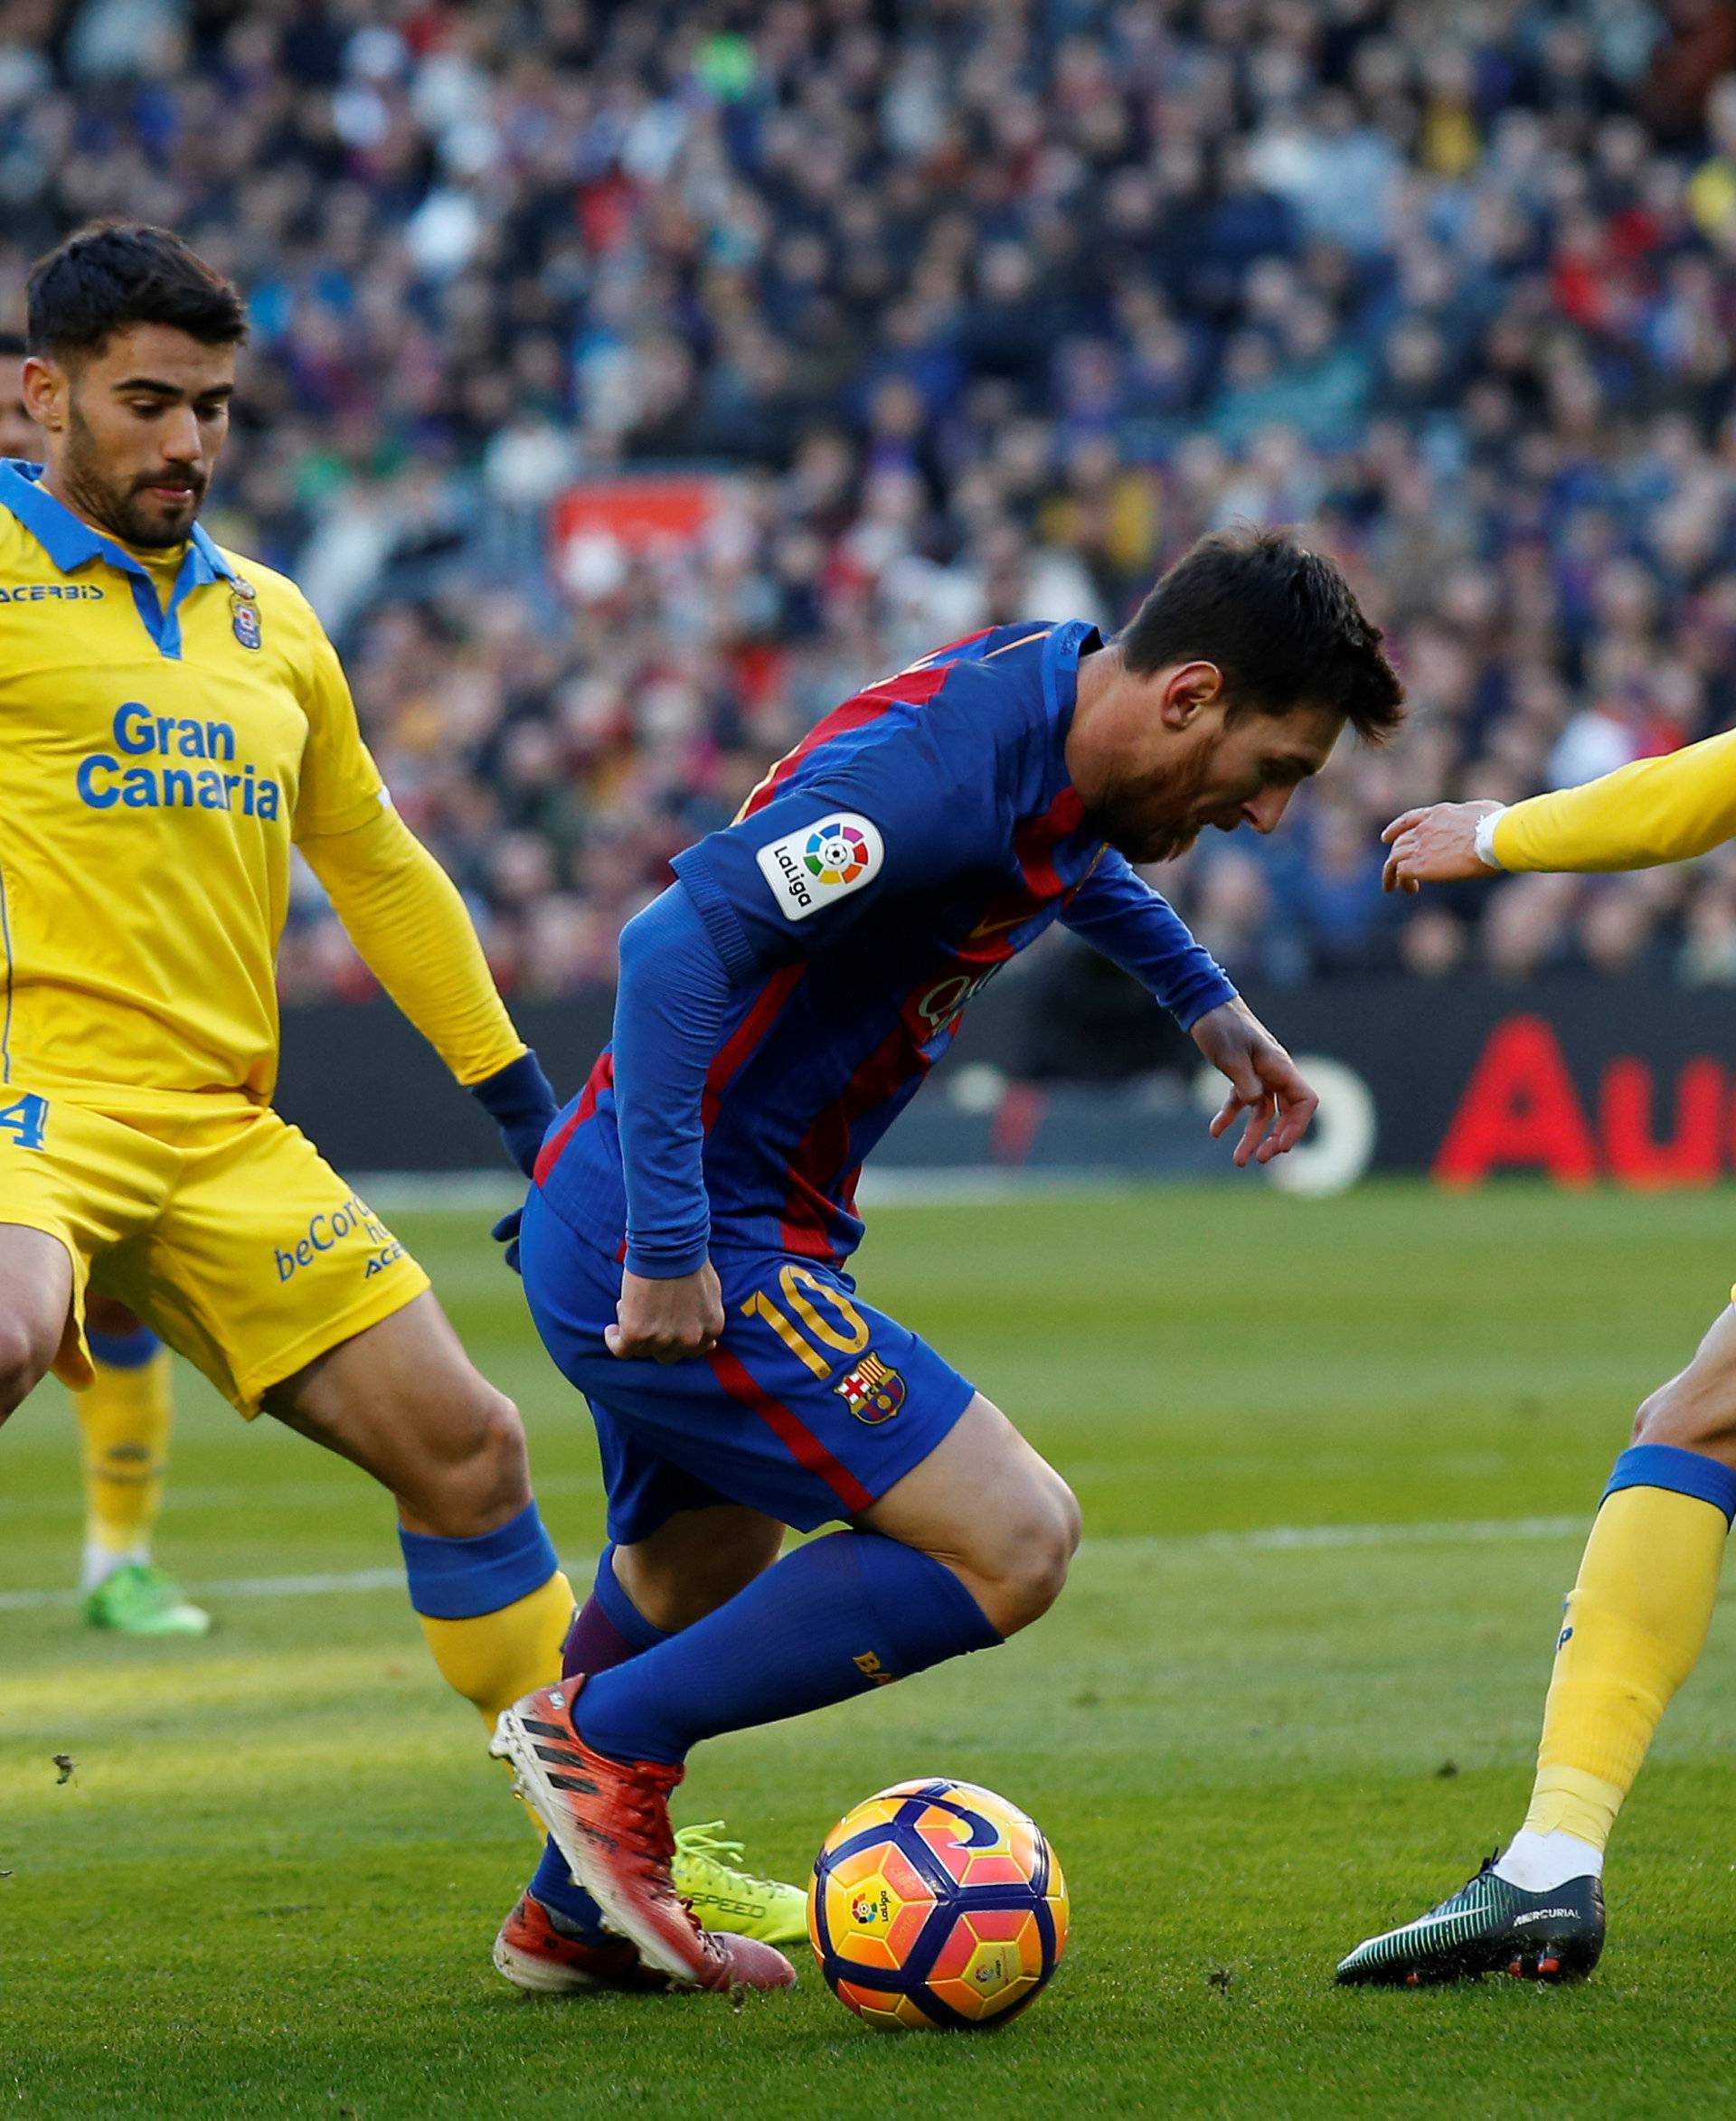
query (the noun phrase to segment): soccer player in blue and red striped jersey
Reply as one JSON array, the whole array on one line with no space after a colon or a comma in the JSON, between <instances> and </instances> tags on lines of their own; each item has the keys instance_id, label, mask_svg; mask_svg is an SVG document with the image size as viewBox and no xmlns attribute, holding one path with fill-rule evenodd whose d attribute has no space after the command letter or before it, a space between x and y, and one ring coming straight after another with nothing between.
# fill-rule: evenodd
<instances>
[{"instance_id":1,"label":"soccer player in blue and red striped jersey","mask_svg":"<svg viewBox=\"0 0 1736 2121\"><path fill-rule=\"evenodd\" d=\"M1339 570L1279 531L1206 539L1167 574L1113 642L1083 623L1003 625L942 650L845 702L768 775L736 820L675 859L676 881L624 931L614 1042L546 1138L522 1221L522 1272L534 1320L559 1368L587 1396L600 1439L611 1542L569 1645L566 1680L505 1711L495 1739L553 1836L542 1868L496 1940L496 1964L526 1984L556 1986L563 1937L586 1968L599 1920L637 1947L641 1977L712 1988L740 1977L672 1890L667 1799L696 1740L817 1708L1003 1639L1041 1616L1061 1589L1080 1530L1073 1495L999 1410L915 1334L859 1296L846 1266L863 1231L854 1203L858 1169L948 1047L969 997L1058 919L1139 977L1230 1080L1213 1134L1245 1117L1235 1161L1267 1161L1301 1138L1316 1104L1307 1082L1134 863L1176 855L1205 827L1275 829L1297 784L1322 767L1346 722L1375 740L1399 720L1401 685ZM785 1529L848 1526L777 1559Z\"/></svg>"}]
</instances>

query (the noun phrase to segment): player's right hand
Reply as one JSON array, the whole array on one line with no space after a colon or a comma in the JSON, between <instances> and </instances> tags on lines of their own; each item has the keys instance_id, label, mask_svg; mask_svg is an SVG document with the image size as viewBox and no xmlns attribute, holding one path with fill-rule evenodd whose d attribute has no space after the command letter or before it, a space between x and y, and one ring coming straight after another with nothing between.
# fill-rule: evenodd
<instances>
[{"instance_id":1,"label":"player's right hand","mask_svg":"<svg viewBox=\"0 0 1736 2121\"><path fill-rule=\"evenodd\" d=\"M1320 1101L1287 1051L1238 995L1197 1019L1190 1033L1202 1053L1231 1085L1229 1095L1212 1120L1208 1130L1213 1139L1222 1138L1241 1114L1246 1114L1242 1136L1234 1151L1234 1163L1244 1169L1252 1161L1262 1165L1293 1147L1305 1136Z\"/></svg>"},{"instance_id":2,"label":"player's right hand","mask_svg":"<svg viewBox=\"0 0 1736 2121\"><path fill-rule=\"evenodd\" d=\"M1477 857L1475 834L1481 818L1504 807L1497 801L1479 800L1458 803L1439 803L1409 810L1392 822L1381 835L1391 851L1383 866L1383 890L1415 894L1423 883L1461 881L1500 873Z\"/></svg>"},{"instance_id":3,"label":"player's right hand","mask_svg":"<svg viewBox=\"0 0 1736 2121\"><path fill-rule=\"evenodd\" d=\"M665 1279L649 1278L624 1270L616 1324L605 1328L605 1343L611 1353L623 1360L647 1359L665 1365L708 1353L718 1344L725 1324L720 1281L709 1260L693 1274Z\"/></svg>"}]
</instances>

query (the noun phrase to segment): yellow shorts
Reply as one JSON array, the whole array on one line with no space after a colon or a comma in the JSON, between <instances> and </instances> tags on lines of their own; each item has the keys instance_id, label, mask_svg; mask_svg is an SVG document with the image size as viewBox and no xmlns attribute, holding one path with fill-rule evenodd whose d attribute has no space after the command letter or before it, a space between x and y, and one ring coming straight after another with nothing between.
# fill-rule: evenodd
<instances>
[{"instance_id":1,"label":"yellow shorts","mask_svg":"<svg viewBox=\"0 0 1736 2121\"><path fill-rule=\"evenodd\" d=\"M328 1350L395 1312L429 1287L426 1274L299 1131L275 1113L236 1098L175 1099L175 1109L127 1110L120 1099L101 1108L57 1091L35 1096L14 1083L0 1091L0 1223L23 1224L59 1238L73 1261L73 1302L55 1373L77 1390L91 1381L83 1314L87 1287L127 1303L250 1419L259 1411L261 1394Z\"/></svg>"}]
</instances>

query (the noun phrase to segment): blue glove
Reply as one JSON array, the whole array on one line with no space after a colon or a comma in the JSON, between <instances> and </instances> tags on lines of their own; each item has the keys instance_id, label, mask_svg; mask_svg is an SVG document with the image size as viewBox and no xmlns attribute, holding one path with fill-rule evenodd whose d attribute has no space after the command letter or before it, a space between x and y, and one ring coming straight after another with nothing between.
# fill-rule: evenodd
<instances>
[{"instance_id":1,"label":"blue glove","mask_svg":"<svg viewBox=\"0 0 1736 2121\"><path fill-rule=\"evenodd\" d=\"M505 1247L504 1258L507 1267L515 1273L521 1273L519 1235L524 1211L522 1206L501 1217L491 1229L491 1237Z\"/></svg>"},{"instance_id":2,"label":"blue glove","mask_svg":"<svg viewBox=\"0 0 1736 2121\"><path fill-rule=\"evenodd\" d=\"M527 1178L532 1177L543 1138L559 1108L555 1096L534 1052L528 1050L515 1060L470 1087L471 1092L500 1128L510 1157Z\"/></svg>"}]
</instances>

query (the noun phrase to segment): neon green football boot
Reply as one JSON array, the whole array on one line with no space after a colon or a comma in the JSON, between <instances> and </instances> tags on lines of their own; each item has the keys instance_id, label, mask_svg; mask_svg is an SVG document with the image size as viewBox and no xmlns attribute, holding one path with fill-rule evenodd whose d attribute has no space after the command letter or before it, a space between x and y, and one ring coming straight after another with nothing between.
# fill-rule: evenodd
<instances>
[{"instance_id":1,"label":"neon green football boot","mask_svg":"<svg viewBox=\"0 0 1736 2121\"><path fill-rule=\"evenodd\" d=\"M178 1586L166 1572L151 1564L128 1564L114 1571L88 1596L82 1612L86 1626L137 1637L204 1636L212 1626L209 1614L186 1600Z\"/></svg>"},{"instance_id":2,"label":"neon green football boot","mask_svg":"<svg viewBox=\"0 0 1736 2121\"><path fill-rule=\"evenodd\" d=\"M807 1893L802 1888L756 1875L740 1868L745 1850L741 1843L722 1838L723 1820L678 1828L672 1869L675 1888L703 1928L778 1945L800 1942L807 1937Z\"/></svg>"}]
</instances>

